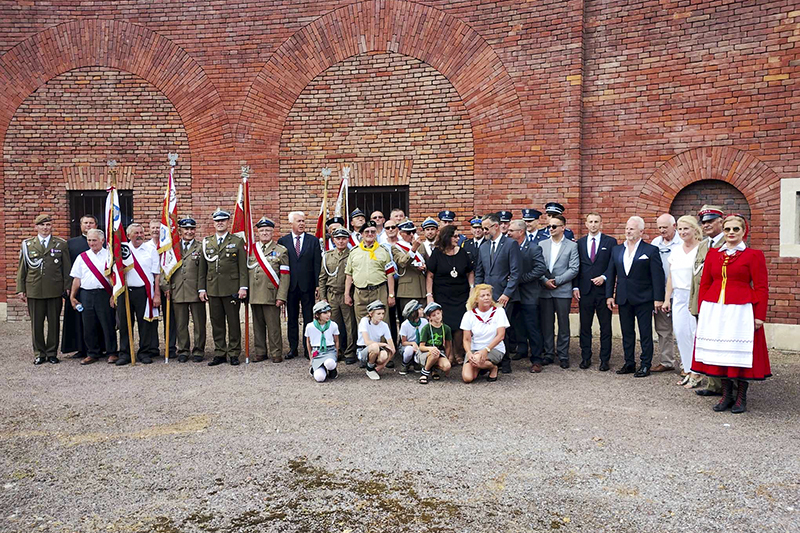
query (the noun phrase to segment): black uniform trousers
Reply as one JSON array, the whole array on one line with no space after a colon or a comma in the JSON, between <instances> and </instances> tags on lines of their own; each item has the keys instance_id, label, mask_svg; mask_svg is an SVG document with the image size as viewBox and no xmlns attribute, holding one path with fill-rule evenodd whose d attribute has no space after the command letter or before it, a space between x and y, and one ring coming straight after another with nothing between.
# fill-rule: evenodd
<instances>
[{"instance_id":1,"label":"black uniform trousers","mask_svg":"<svg viewBox=\"0 0 800 533\"><path fill-rule=\"evenodd\" d=\"M32 340L33 350L37 357L57 357L58 346L60 335L60 317L63 304L62 296L52 298L27 298L27 305L31 323ZM47 323L47 332L46 337L44 329L45 319Z\"/></svg>"},{"instance_id":2,"label":"black uniform trousers","mask_svg":"<svg viewBox=\"0 0 800 533\"><path fill-rule=\"evenodd\" d=\"M313 308L315 301L315 289L305 292L298 288L289 291L286 304L287 308L287 334L289 338L289 348L291 353L298 354L299 322L300 307L302 306L303 322L303 333L307 325L313 322ZM308 359L306 343L303 341L303 352Z\"/></svg>"},{"instance_id":3,"label":"black uniform trousers","mask_svg":"<svg viewBox=\"0 0 800 533\"><path fill-rule=\"evenodd\" d=\"M654 347L653 342L652 319L654 308L654 302L650 301L634 305L629 303L618 305L620 323L622 332L625 366L635 367L635 326L638 322L641 351L641 365L651 367Z\"/></svg>"},{"instance_id":4,"label":"black uniform trousers","mask_svg":"<svg viewBox=\"0 0 800 533\"><path fill-rule=\"evenodd\" d=\"M539 302L538 298L530 303L515 302L514 313L511 322L519 333L517 341L517 353L525 356L530 345L530 359L531 363L542 363L543 340L540 323Z\"/></svg>"},{"instance_id":5,"label":"black uniform trousers","mask_svg":"<svg viewBox=\"0 0 800 533\"><path fill-rule=\"evenodd\" d=\"M592 290L588 295L581 295L579 303L580 331L579 335L582 361L591 363L592 357L592 327L594 318L596 314L600 329L600 362L608 362L611 356L612 336L612 311L608 309L604 292L599 290Z\"/></svg>"},{"instance_id":6,"label":"black uniform trousers","mask_svg":"<svg viewBox=\"0 0 800 533\"><path fill-rule=\"evenodd\" d=\"M94 359L101 359L104 349L109 357L117 355L116 317L110 305L110 296L105 289L94 289L90 290L80 289L78 299L85 309L79 314L82 320L83 340L86 345L86 354ZM119 303L125 305L120 298Z\"/></svg>"},{"instance_id":7,"label":"black uniform trousers","mask_svg":"<svg viewBox=\"0 0 800 533\"><path fill-rule=\"evenodd\" d=\"M132 317L132 326L134 317L139 334L139 347L137 353L137 357L144 355L154 358L159 356L158 321L149 321L144 319L147 299L145 287L128 287ZM123 295L118 298L117 305L117 312L119 324L120 340L120 347L119 354L122 359L130 358L131 352L129 341L126 308Z\"/></svg>"}]
</instances>

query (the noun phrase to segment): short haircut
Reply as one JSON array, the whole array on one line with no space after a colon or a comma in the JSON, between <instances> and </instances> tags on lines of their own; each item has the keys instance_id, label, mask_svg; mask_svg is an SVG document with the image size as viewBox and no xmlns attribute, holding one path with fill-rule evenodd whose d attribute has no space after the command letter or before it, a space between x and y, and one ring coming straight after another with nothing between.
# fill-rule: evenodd
<instances>
[{"instance_id":1,"label":"short haircut","mask_svg":"<svg viewBox=\"0 0 800 533\"><path fill-rule=\"evenodd\" d=\"M151 218L148 223L149 224L151 224L156 223L160 225L161 224L161 220L156 218Z\"/></svg>"},{"instance_id":2,"label":"short haircut","mask_svg":"<svg viewBox=\"0 0 800 533\"><path fill-rule=\"evenodd\" d=\"M602 222L602 217L599 213L593 212L589 212L586 216L587 221L589 216L595 216L598 217Z\"/></svg>"},{"instance_id":3,"label":"short haircut","mask_svg":"<svg viewBox=\"0 0 800 533\"><path fill-rule=\"evenodd\" d=\"M99 222L96 216L91 214L86 214L82 216L81 216L79 220L79 222L82 222L83 219L88 218L94 220L95 224L99 226Z\"/></svg>"},{"instance_id":4,"label":"short haircut","mask_svg":"<svg viewBox=\"0 0 800 533\"><path fill-rule=\"evenodd\" d=\"M695 238L698 240L702 239L702 230L697 220L697 218L691 215L685 215L678 218L677 225L684 224L692 228Z\"/></svg>"},{"instance_id":5,"label":"short haircut","mask_svg":"<svg viewBox=\"0 0 800 533\"><path fill-rule=\"evenodd\" d=\"M673 225L677 224L676 223L674 216L669 213L665 213L656 218L658 219L657 220L662 217L665 216L669 217L669 223Z\"/></svg>"},{"instance_id":6,"label":"short haircut","mask_svg":"<svg viewBox=\"0 0 800 533\"><path fill-rule=\"evenodd\" d=\"M511 221L510 225L510 229L521 230L526 231L527 227L524 221L516 219Z\"/></svg>"},{"instance_id":7,"label":"short haircut","mask_svg":"<svg viewBox=\"0 0 800 533\"><path fill-rule=\"evenodd\" d=\"M293 211L289 213L288 217L289 223L293 223L295 218L299 216L304 217L305 217L305 213L301 211Z\"/></svg>"},{"instance_id":8,"label":"short haircut","mask_svg":"<svg viewBox=\"0 0 800 533\"><path fill-rule=\"evenodd\" d=\"M390 211L390 217L395 213L399 212L405 214L405 212L402 208L396 207Z\"/></svg>"},{"instance_id":9,"label":"short haircut","mask_svg":"<svg viewBox=\"0 0 800 533\"><path fill-rule=\"evenodd\" d=\"M105 236L104 232L103 231L99 229L94 228L89 230L88 230L86 235L87 237L92 236L97 236L102 240L104 240Z\"/></svg>"},{"instance_id":10,"label":"short haircut","mask_svg":"<svg viewBox=\"0 0 800 533\"><path fill-rule=\"evenodd\" d=\"M638 216L632 216L628 219L627 223L632 221L636 222L640 231L643 231L645 228L645 222L643 218Z\"/></svg>"},{"instance_id":11,"label":"short haircut","mask_svg":"<svg viewBox=\"0 0 800 533\"><path fill-rule=\"evenodd\" d=\"M488 221L494 223L498 223L499 225L500 220L496 213L491 213L482 217L482 221Z\"/></svg>"},{"instance_id":12,"label":"short haircut","mask_svg":"<svg viewBox=\"0 0 800 533\"><path fill-rule=\"evenodd\" d=\"M141 227L143 226L139 223L137 222L133 222L127 226L126 229L126 235L128 232L129 234L131 230L137 227Z\"/></svg>"},{"instance_id":13,"label":"short haircut","mask_svg":"<svg viewBox=\"0 0 800 533\"><path fill-rule=\"evenodd\" d=\"M556 219L560 221L566 226L567 222L565 217L563 215L559 214L549 217L552 219Z\"/></svg>"}]
</instances>

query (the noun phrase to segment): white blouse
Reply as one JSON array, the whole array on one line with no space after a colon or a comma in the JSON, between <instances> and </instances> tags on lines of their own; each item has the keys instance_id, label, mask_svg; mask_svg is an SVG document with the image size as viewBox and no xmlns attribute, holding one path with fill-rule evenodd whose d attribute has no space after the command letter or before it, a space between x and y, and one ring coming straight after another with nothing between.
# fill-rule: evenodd
<instances>
[{"instance_id":1,"label":"white blouse","mask_svg":"<svg viewBox=\"0 0 800 533\"><path fill-rule=\"evenodd\" d=\"M692 282L694 264L697 253L698 245L687 253L684 250L683 245L673 248L668 259L673 288L676 289L690 290Z\"/></svg>"}]
</instances>

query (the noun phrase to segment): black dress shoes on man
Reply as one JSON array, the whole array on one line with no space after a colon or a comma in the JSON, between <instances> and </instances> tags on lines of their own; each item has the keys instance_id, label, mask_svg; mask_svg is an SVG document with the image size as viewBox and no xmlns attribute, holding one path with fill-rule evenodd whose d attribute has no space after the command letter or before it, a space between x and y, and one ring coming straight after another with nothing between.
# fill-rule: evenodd
<instances>
[{"instance_id":1,"label":"black dress shoes on man","mask_svg":"<svg viewBox=\"0 0 800 533\"><path fill-rule=\"evenodd\" d=\"M610 367L609 368L609 363L604 361L605 362L601 362L599 366L599 371L604 372L609 371Z\"/></svg>"},{"instance_id":2,"label":"black dress shoes on man","mask_svg":"<svg viewBox=\"0 0 800 533\"><path fill-rule=\"evenodd\" d=\"M505 373L503 374L508 374L512 373L512 369L511 362L510 358L504 357L501 361L500 368L500 372Z\"/></svg>"},{"instance_id":3,"label":"black dress shoes on man","mask_svg":"<svg viewBox=\"0 0 800 533\"><path fill-rule=\"evenodd\" d=\"M639 368L634 374L634 377L638 378L645 377L649 376L651 371L650 367L642 365Z\"/></svg>"},{"instance_id":4,"label":"black dress shoes on man","mask_svg":"<svg viewBox=\"0 0 800 533\"><path fill-rule=\"evenodd\" d=\"M631 374L636 372L635 366L629 365L624 365L624 366L617 370L616 373L621 375L624 374Z\"/></svg>"},{"instance_id":5,"label":"black dress shoes on man","mask_svg":"<svg viewBox=\"0 0 800 533\"><path fill-rule=\"evenodd\" d=\"M560 368L565 369L566 369L570 368L570 364L568 360L562 360L564 361L560 361Z\"/></svg>"},{"instance_id":6,"label":"black dress shoes on man","mask_svg":"<svg viewBox=\"0 0 800 533\"><path fill-rule=\"evenodd\" d=\"M590 361L588 361L582 360L578 367L581 369L586 369L590 368L591 364Z\"/></svg>"},{"instance_id":7,"label":"black dress shoes on man","mask_svg":"<svg viewBox=\"0 0 800 533\"><path fill-rule=\"evenodd\" d=\"M35 358L34 365L39 365L43 364L47 362L47 358L44 356L39 356Z\"/></svg>"},{"instance_id":8,"label":"black dress shoes on man","mask_svg":"<svg viewBox=\"0 0 800 533\"><path fill-rule=\"evenodd\" d=\"M214 356L212 360L208 364L208 366L216 366L222 364L226 362L226 357L222 356Z\"/></svg>"},{"instance_id":9,"label":"black dress shoes on man","mask_svg":"<svg viewBox=\"0 0 800 533\"><path fill-rule=\"evenodd\" d=\"M56 364L60 363L60 361L57 356L49 356L47 359L48 362L52 364Z\"/></svg>"},{"instance_id":10,"label":"black dress shoes on man","mask_svg":"<svg viewBox=\"0 0 800 533\"><path fill-rule=\"evenodd\" d=\"M231 356L230 359L230 365L233 366L237 366L240 364L238 356Z\"/></svg>"},{"instance_id":11,"label":"black dress shoes on man","mask_svg":"<svg viewBox=\"0 0 800 533\"><path fill-rule=\"evenodd\" d=\"M289 351L284 357L284 359L289 360L294 358L297 357L297 353L295 352Z\"/></svg>"}]
</instances>

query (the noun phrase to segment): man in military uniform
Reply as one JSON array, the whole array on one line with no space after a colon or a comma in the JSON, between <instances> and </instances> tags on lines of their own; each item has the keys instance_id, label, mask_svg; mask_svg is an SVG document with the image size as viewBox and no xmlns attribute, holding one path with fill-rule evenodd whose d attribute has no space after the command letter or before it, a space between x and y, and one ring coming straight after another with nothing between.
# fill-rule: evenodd
<instances>
[{"instance_id":1,"label":"man in military uniform","mask_svg":"<svg viewBox=\"0 0 800 533\"><path fill-rule=\"evenodd\" d=\"M231 365L235 366L239 364L239 356L241 352L241 327L239 314L240 302L247 297L248 279L247 259L243 239L229 233L230 212L219 209L212 214L216 234L204 238L202 245L203 258L206 272L206 288L199 290L201 302L209 301L209 310L215 349L213 359L208 366L214 366L224 363L228 357ZM227 341L226 338L226 321L227 323Z\"/></svg>"},{"instance_id":2,"label":"man in military uniform","mask_svg":"<svg viewBox=\"0 0 800 533\"><path fill-rule=\"evenodd\" d=\"M61 343L61 350L63 354L74 353L70 358L81 359L87 357L87 344L84 339L83 321L80 314L70 305L64 307L63 329ZM71 262L74 265L79 255L90 249L87 239L87 232L91 229L97 229L97 220L95 216L87 214L79 218L81 234L66 241ZM103 340L101 336L100 341L100 349L104 351ZM77 299L80 295L74 295Z\"/></svg>"},{"instance_id":3,"label":"man in military uniform","mask_svg":"<svg viewBox=\"0 0 800 533\"><path fill-rule=\"evenodd\" d=\"M482 220L480 216L476 215L470 220L470 224L473 238L465 240L462 247L467 253L472 263L474 271L474 266L477 259L478 250L480 246L484 241L484 231L482 225Z\"/></svg>"},{"instance_id":4,"label":"man in military uniform","mask_svg":"<svg viewBox=\"0 0 800 533\"><path fill-rule=\"evenodd\" d=\"M256 224L258 241L255 245L254 262L248 264L250 301L253 317L253 324L255 355L252 361L259 362L266 360L268 355L274 364L283 361L282 348L283 343L280 320L280 310L287 301L290 283L290 272L288 251L284 246L273 241L275 223L263 216ZM269 341L269 351L267 345L267 337Z\"/></svg>"},{"instance_id":5,"label":"man in military uniform","mask_svg":"<svg viewBox=\"0 0 800 533\"><path fill-rule=\"evenodd\" d=\"M356 339L356 324L353 306L345 304L346 266L350 251L348 247L349 233L345 228L338 228L333 233L334 249L326 252L323 256L319 279L320 300L329 302L331 309L331 317L339 326L340 334L346 331L346 344L340 341L340 347L344 347L342 354L345 359L345 363L349 365L358 362L355 351Z\"/></svg>"},{"instance_id":6,"label":"man in military uniform","mask_svg":"<svg viewBox=\"0 0 800 533\"><path fill-rule=\"evenodd\" d=\"M28 311L31 321L32 343L36 356L34 364L38 365L45 362L60 363L57 357L60 329L60 316L63 303L62 297L71 287L72 281L69 275L71 264L66 241L58 237L52 236L52 219L49 215L41 214L35 218L34 222L37 235L22 242L16 284L16 292L20 300L28 305ZM47 333L45 338L44 327L45 318L47 322Z\"/></svg>"},{"instance_id":7,"label":"man in military uniform","mask_svg":"<svg viewBox=\"0 0 800 533\"><path fill-rule=\"evenodd\" d=\"M541 231L537 234L536 241L537 243L542 240L550 239L549 229L549 218L556 215L563 215L565 209L563 205L557 202L548 202L545 206L545 213L547 216L548 221L543 231ZM563 236L568 239L574 241L576 240L573 231L568 228L564 230ZM557 221L555 225L559 225Z\"/></svg>"},{"instance_id":8,"label":"man in military uniform","mask_svg":"<svg viewBox=\"0 0 800 533\"><path fill-rule=\"evenodd\" d=\"M399 226L400 238L392 248L393 259L397 267L398 278L396 287L397 301L396 309L403 310L406 304L413 299L424 301L426 297L426 265L427 257L424 253L420 240L416 237L416 228L412 220L406 220Z\"/></svg>"},{"instance_id":9,"label":"man in military uniform","mask_svg":"<svg viewBox=\"0 0 800 533\"><path fill-rule=\"evenodd\" d=\"M346 263L345 301L346 305L354 305L356 324L367 314L367 305L376 300L387 301L391 307L395 305L394 282L394 264L390 252L377 242L377 233L374 221L367 221L362 230L362 239L358 247L351 250ZM351 298L350 293L352 287L356 288Z\"/></svg>"},{"instance_id":10,"label":"man in military uniform","mask_svg":"<svg viewBox=\"0 0 800 533\"><path fill-rule=\"evenodd\" d=\"M181 267L174 271L169 281L161 284L166 297L171 299L171 303L176 331L175 340L170 334L170 354L175 350L179 362L184 363L188 361L191 352L193 362L203 362L207 336L206 327L207 318L206 305L200 298L200 290L206 287L206 271L207 265L202 256L202 246L196 239L196 221L189 216L178 221L181 235L180 245L182 262ZM190 312L193 322L194 343L190 352L189 322Z\"/></svg>"},{"instance_id":11,"label":"man in military uniform","mask_svg":"<svg viewBox=\"0 0 800 533\"><path fill-rule=\"evenodd\" d=\"M433 218L429 217L422 222L421 227L423 231L424 239L422 243L426 256L430 257L434 248L437 235L438 235L439 225Z\"/></svg>"},{"instance_id":12,"label":"man in military uniform","mask_svg":"<svg viewBox=\"0 0 800 533\"><path fill-rule=\"evenodd\" d=\"M529 209L522 209L522 218L526 226L526 233L525 237L528 242L538 243L537 237L540 232L540 227L544 224L539 222L543 214L535 209L531 208Z\"/></svg>"},{"instance_id":13,"label":"man in military uniform","mask_svg":"<svg viewBox=\"0 0 800 533\"><path fill-rule=\"evenodd\" d=\"M508 236L508 233L513 215L510 211L501 210L497 212L497 216L499 220L499 225L502 235Z\"/></svg>"}]
</instances>

